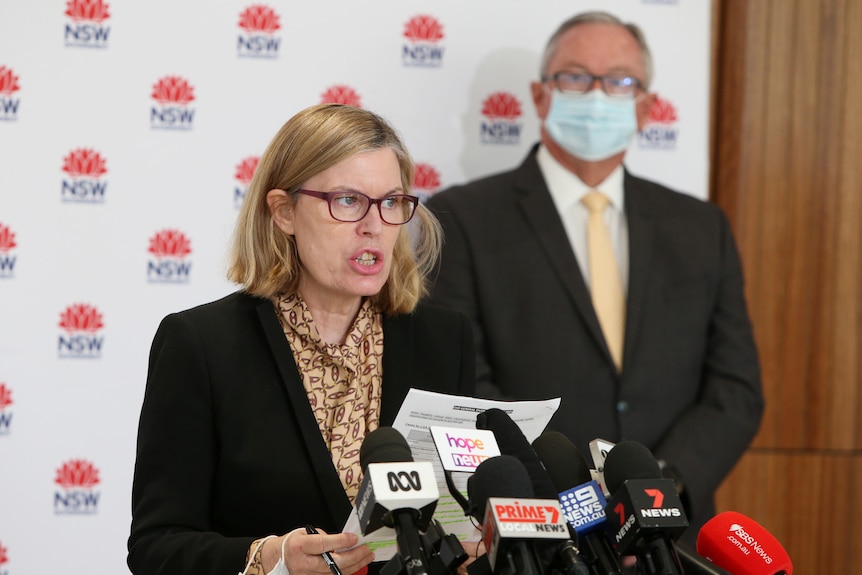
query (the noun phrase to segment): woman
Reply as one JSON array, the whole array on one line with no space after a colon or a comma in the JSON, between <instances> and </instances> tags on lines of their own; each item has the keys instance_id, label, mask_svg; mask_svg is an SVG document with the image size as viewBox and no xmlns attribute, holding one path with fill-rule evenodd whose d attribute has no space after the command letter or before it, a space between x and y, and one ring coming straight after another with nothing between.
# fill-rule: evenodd
<instances>
[{"instance_id":1,"label":"woman","mask_svg":"<svg viewBox=\"0 0 862 575\"><path fill-rule=\"evenodd\" d=\"M425 278L439 252L440 232L435 218L410 193L414 164L393 129L379 116L355 107L322 104L300 112L283 126L262 156L238 218L228 276L243 288L221 300L165 317L154 338L139 428L128 564L134 574L203 575L249 573L329 573L320 553L329 550L345 575L358 571L372 560L372 552L352 534L339 532L350 512L361 478L358 455L364 436L379 426L390 425L409 387L466 395L473 393L474 373L472 338L467 321L459 314L418 304L425 291ZM412 243L406 222L412 221L418 234ZM317 526L321 534L307 534L304 525Z\"/></svg>"}]
</instances>

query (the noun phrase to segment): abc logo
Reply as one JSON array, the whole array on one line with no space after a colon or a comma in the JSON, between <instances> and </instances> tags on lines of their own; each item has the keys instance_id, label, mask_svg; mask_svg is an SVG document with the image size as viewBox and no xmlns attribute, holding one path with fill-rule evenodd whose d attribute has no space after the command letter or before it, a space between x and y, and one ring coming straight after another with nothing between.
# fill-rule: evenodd
<instances>
[{"instance_id":1,"label":"abc logo","mask_svg":"<svg viewBox=\"0 0 862 575\"><path fill-rule=\"evenodd\" d=\"M394 492L399 491L420 491L422 487L419 475L417 471L408 472L404 471L399 472L389 472L387 475L388 482L390 490Z\"/></svg>"}]
</instances>

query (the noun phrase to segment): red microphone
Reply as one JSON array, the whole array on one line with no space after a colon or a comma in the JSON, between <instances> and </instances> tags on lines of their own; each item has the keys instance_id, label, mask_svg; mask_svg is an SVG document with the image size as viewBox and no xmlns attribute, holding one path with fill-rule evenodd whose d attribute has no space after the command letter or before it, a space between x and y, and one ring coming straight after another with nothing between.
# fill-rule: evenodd
<instances>
[{"instance_id":1,"label":"red microphone","mask_svg":"<svg viewBox=\"0 0 862 575\"><path fill-rule=\"evenodd\" d=\"M726 511L717 515L705 523L698 533L696 546L698 554L706 558L734 575L792 575L793 569L791 561L785 549L765 528L752 519L734 511Z\"/></svg>"}]
</instances>

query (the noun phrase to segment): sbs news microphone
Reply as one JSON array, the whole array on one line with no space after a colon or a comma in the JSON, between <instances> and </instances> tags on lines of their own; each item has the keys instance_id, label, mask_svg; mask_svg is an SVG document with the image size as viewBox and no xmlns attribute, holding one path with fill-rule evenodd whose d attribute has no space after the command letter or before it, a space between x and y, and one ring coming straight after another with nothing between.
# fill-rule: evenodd
<instances>
[{"instance_id":1,"label":"sbs news microphone","mask_svg":"<svg viewBox=\"0 0 862 575\"><path fill-rule=\"evenodd\" d=\"M393 559L397 561L396 572L404 571L409 575L430 575L427 556L420 534L428 528L439 498L439 494L432 464L428 462L414 462L409 446L403 436L396 430L390 427L380 427L367 435L360 448L360 464L364 474L356 499L356 509L363 536L385 526L395 528L398 553Z\"/></svg>"},{"instance_id":2,"label":"sbs news microphone","mask_svg":"<svg viewBox=\"0 0 862 575\"><path fill-rule=\"evenodd\" d=\"M492 431L501 454L515 457L523 466L526 471L536 498L558 501L556 489L550 477L532 446L516 422L503 409L491 408L477 415L476 428ZM572 574L588 572L585 562L580 556L577 546L578 539L576 532L569 530L569 539L553 546L544 546L543 563L560 572Z\"/></svg>"},{"instance_id":3,"label":"sbs news microphone","mask_svg":"<svg viewBox=\"0 0 862 575\"><path fill-rule=\"evenodd\" d=\"M473 575L490 571L495 575L542 575L548 572L561 572L573 575L588 575L588 571L574 571L565 563L557 567L554 561L562 544L570 543L568 530L557 499L534 499L534 491L528 472L518 458L505 454L484 460L467 481L468 495L474 517L482 526L482 539L487 553L467 569Z\"/></svg>"},{"instance_id":4,"label":"sbs news microphone","mask_svg":"<svg viewBox=\"0 0 862 575\"><path fill-rule=\"evenodd\" d=\"M619 555L636 555L639 572L645 575L681 575L683 571L676 548L673 543L689 525L681 502L672 480L663 478L659 465L648 448L634 441L622 441L614 446L607 455L604 466L604 478L612 495L605 509L612 541L616 543Z\"/></svg>"},{"instance_id":5,"label":"sbs news microphone","mask_svg":"<svg viewBox=\"0 0 862 575\"><path fill-rule=\"evenodd\" d=\"M611 545L606 533L605 498L597 482L593 480L590 470L585 458L575 445L562 433L554 431L544 433L535 440L532 445L554 484L565 517L578 536L580 553L594 575L618 575L622 573L618 555Z\"/></svg>"},{"instance_id":6,"label":"sbs news microphone","mask_svg":"<svg viewBox=\"0 0 862 575\"><path fill-rule=\"evenodd\" d=\"M704 524L698 534L696 547L699 554L735 575L792 575L793 568L789 555L775 537L753 519L734 511L726 511L716 515Z\"/></svg>"}]
</instances>

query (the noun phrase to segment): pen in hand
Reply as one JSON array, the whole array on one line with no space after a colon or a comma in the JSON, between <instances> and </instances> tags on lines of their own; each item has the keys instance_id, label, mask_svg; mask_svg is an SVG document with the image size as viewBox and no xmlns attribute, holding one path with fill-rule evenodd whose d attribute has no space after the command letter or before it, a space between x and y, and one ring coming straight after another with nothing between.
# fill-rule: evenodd
<instances>
[{"instance_id":1,"label":"pen in hand","mask_svg":"<svg viewBox=\"0 0 862 575\"><path fill-rule=\"evenodd\" d=\"M322 558L329 568L333 575L343 575L330 553L325 550L322 554ZM310 525L306 525L306 532L309 534L318 534L316 528Z\"/></svg>"}]
</instances>

